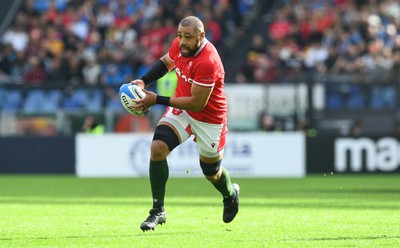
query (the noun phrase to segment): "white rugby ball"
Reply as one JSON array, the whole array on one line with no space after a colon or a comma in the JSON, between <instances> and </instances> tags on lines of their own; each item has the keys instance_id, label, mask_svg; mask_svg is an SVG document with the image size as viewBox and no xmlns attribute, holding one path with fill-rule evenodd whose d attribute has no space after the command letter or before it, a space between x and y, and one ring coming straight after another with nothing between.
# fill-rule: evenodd
<instances>
[{"instance_id":1,"label":"white rugby ball","mask_svg":"<svg viewBox=\"0 0 400 248\"><path fill-rule=\"evenodd\" d=\"M119 97L122 105L127 112L133 115L138 116L143 116L144 114L142 110L137 110L132 106L136 104L133 100L140 99L142 99L146 95L143 91L139 86L133 84L127 83L128 84L123 84L120 88L119 93Z\"/></svg>"}]
</instances>

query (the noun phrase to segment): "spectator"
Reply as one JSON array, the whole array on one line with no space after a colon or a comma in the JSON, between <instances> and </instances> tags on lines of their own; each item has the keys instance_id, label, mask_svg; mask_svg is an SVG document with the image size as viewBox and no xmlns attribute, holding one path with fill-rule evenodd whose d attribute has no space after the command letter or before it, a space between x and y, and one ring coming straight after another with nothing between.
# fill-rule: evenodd
<instances>
[{"instance_id":1,"label":"spectator","mask_svg":"<svg viewBox=\"0 0 400 248\"><path fill-rule=\"evenodd\" d=\"M105 126L102 124L98 122L97 118L91 115L90 115L85 118L85 119L81 129L82 132L92 134L99 135L104 134L105 130Z\"/></svg>"},{"instance_id":2,"label":"spectator","mask_svg":"<svg viewBox=\"0 0 400 248\"><path fill-rule=\"evenodd\" d=\"M72 57L68 57L67 64L68 62L67 69L68 67L67 80L71 81L69 83L73 85L80 85L83 79L83 72L82 74L83 63L82 59L78 57L70 56Z\"/></svg>"},{"instance_id":3,"label":"spectator","mask_svg":"<svg viewBox=\"0 0 400 248\"><path fill-rule=\"evenodd\" d=\"M68 71L67 70L67 62L62 57L58 57L54 59L53 59L51 64L51 68L48 73L47 75L47 79L49 84L58 85L56 84L60 85L67 76Z\"/></svg>"},{"instance_id":4,"label":"spectator","mask_svg":"<svg viewBox=\"0 0 400 248\"><path fill-rule=\"evenodd\" d=\"M268 33L270 37L273 41L278 42L284 39L289 34L293 24L292 23L288 18L288 14L287 14L289 5L277 11L276 18L273 22L272 22L270 26L269 25Z\"/></svg>"},{"instance_id":5,"label":"spectator","mask_svg":"<svg viewBox=\"0 0 400 248\"><path fill-rule=\"evenodd\" d=\"M28 68L26 72L25 71L24 80L25 84L33 86L39 86L44 84L46 77L46 72L45 72L43 64L38 57L31 57L28 62Z\"/></svg>"},{"instance_id":6,"label":"spectator","mask_svg":"<svg viewBox=\"0 0 400 248\"><path fill-rule=\"evenodd\" d=\"M241 67L239 71L236 75L236 81L239 83L254 83L255 81L254 73L254 69L256 65L257 57L258 56L257 54L253 52L249 52L246 56L245 64Z\"/></svg>"},{"instance_id":7,"label":"spectator","mask_svg":"<svg viewBox=\"0 0 400 248\"><path fill-rule=\"evenodd\" d=\"M23 76L26 70L27 70L26 57L24 53L22 52L16 52L15 55L15 60L10 64L11 68L11 80L13 83L20 84L23 82Z\"/></svg>"},{"instance_id":8,"label":"spectator","mask_svg":"<svg viewBox=\"0 0 400 248\"><path fill-rule=\"evenodd\" d=\"M279 54L279 58L281 62L280 64L283 69L286 73L281 77L288 77L288 80L294 81L291 79L302 73L303 65L303 61L304 55L300 49L299 45L298 45L293 37L288 37L282 42L282 46L280 48ZM318 65L320 64L315 64Z\"/></svg>"},{"instance_id":9,"label":"spectator","mask_svg":"<svg viewBox=\"0 0 400 248\"><path fill-rule=\"evenodd\" d=\"M27 32L22 29L24 28L20 25L16 26L11 26L11 28L5 32L2 41L3 44L10 44L16 52L17 51L25 51L27 47L29 42L29 38Z\"/></svg>"},{"instance_id":10,"label":"spectator","mask_svg":"<svg viewBox=\"0 0 400 248\"><path fill-rule=\"evenodd\" d=\"M118 93L119 88L124 81L124 78L119 71L117 65L115 64L110 64L105 67L106 71L105 72L102 76L102 81L105 85L114 89L116 93L117 91Z\"/></svg>"},{"instance_id":11,"label":"spectator","mask_svg":"<svg viewBox=\"0 0 400 248\"><path fill-rule=\"evenodd\" d=\"M8 76L11 74L12 70L12 64L14 60L15 56L15 54L13 50L11 45L8 45L4 46L1 52L0 59L0 72Z\"/></svg>"},{"instance_id":12,"label":"spectator","mask_svg":"<svg viewBox=\"0 0 400 248\"><path fill-rule=\"evenodd\" d=\"M90 28L89 30L89 25L87 17L83 12L84 11L80 10L72 13L72 21L69 27L69 30L81 40L85 40L87 38Z\"/></svg>"},{"instance_id":13,"label":"spectator","mask_svg":"<svg viewBox=\"0 0 400 248\"><path fill-rule=\"evenodd\" d=\"M90 86L94 86L98 84L100 76L101 71L101 67L100 66L97 62L95 58L91 57L93 58L89 58L86 60L86 64L83 67L83 80L86 85Z\"/></svg>"},{"instance_id":14,"label":"spectator","mask_svg":"<svg viewBox=\"0 0 400 248\"><path fill-rule=\"evenodd\" d=\"M355 119L350 129L350 136L355 137L360 137L363 133L363 123L361 119Z\"/></svg>"},{"instance_id":15,"label":"spectator","mask_svg":"<svg viewBox=\"0 0 400 248\"><path fill-rule=\"evenodd\" d=\"M206 11L205 13L204 11L204 19L203 23L204 23L206 31L206 38L212 43L216 46L219 46L222 40L222 33L221 29L220 24L213 19L210 11Z\"/></svg>"},{"instance_id":16,"label":"spectator","mask_svg":"<svg viewBox=\"0 0 400 248\"><path fill-rule=\"evenodd\" d=\"M274 117L268 114L268 113L263 112L260 114L259 123L259 130L267 132L281 131L280 130L276 125Z\"/></svg>"},{"instance_id":17,"label":"spectator","mask_svg":"<svg viewBox=\"0 0 400 248\"><path fill-rule=\"evenodd\" d=\"M45 38L41 41L43 45L44 48L54 57L59 57L63 51L64 49L64 44L62 40L61 34L58 33L56 29L56 28L50 26L47 30L47 33Z\"/></svg>"},{"instance_id":18,"label":"spectator","mask_svg":"<svg viewBox=\"0 0 400 248\"><path fill-rule=\"evenodd\" d=\"M304 51L303 57L304 59L304 64L305 68L312 71L313 72L315 72L317 66L327 60L328 56L328 50L327 48L322 46L320 39L316 38L313 39L315 39Z\"/></svg>"},{"instance_id":19,"label":"spectator","mask_svg":"<svg viewBox=\"0 0 400 248\"><path fill-rule=\"evenodd\" d=\"M256 34L252 37L250 46L247 52L248 53L253 53L258 54L265 53L266 51L266 46L267 46L265 42L264 37L260 34Z\"/></svg>"},{"instance_id":20,"label":"spectator","mask_svg":"<svg viewBox=\"0 0 400 248\"><path fill-rule=\"evenodd\" d=\"M102 37L103 42L104 40L107 29L111 28L114 24L115 18L114 14L111 12L107 4L103 4L99 6L99 11L96 16L96 22L98 27L98 31L99 31Z\"/></svg>"}]
</instances>

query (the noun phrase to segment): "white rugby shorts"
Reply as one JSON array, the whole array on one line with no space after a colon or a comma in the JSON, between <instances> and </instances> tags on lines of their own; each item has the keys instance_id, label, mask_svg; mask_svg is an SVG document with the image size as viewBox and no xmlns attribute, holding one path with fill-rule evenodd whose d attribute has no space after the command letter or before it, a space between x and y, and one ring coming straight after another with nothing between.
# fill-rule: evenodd
<instances>
[{"instance_id":1,"label":"white rugby shorts","mask_svg":"<svg viewBox=\"0 0 400 248\"><path fill-rule=\"evenodd\" d=\"M227 128L226 123L222 124L212 124L203 122L196 120L189 116L186 111L171 107L168 107L160 122L167 122L173 126L177 131L179 135L180 139L182 143L188 139L193 135L194 136L194 140L199 146L200 150L200 154L205 157L212 158L217 157L222 154L225 147L226 142L226 138Z\"/></svg>"}]
</instances>

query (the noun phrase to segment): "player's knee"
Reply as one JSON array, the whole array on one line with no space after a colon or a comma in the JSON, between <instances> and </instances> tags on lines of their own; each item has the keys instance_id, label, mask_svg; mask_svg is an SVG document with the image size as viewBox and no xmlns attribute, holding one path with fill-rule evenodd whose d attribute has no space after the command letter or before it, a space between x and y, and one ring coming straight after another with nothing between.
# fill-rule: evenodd
<instances>
[{"instance_id":1,"label":"player's knee","mask_svg":"<svg viewBox=\"0 0 400 248\"><path fill-rule=\"evenodd\" d=\"M170 152L167 144L164 142L160 140L153 140L152 144L151 145L151 160L156 161L164 160Z\"/></svg>"},{"instance_id":2,"label":"player's knee","mask_svg":"<svg viewBox=\"0 0 400 248\"><path fill-rule=\"evenodd\" d=\"M166 145L169 150L170 151L171 151L180 144L180 141L178 136L175 132L170 126L166 125L158 125L155 130L153 138L153 144L154 142L155 141L161 141ZM157 143L156 145L158 145L158 142Z\"/></svg>"},{"instance_id":3,"label":"player's knee","mask_svg":"<svg viewBox=\"0 0 400 248\"><path fill-rule=\"evenodd\" d=\"M221 175L220 170L221 172L221 160L218 161L214 163L208 164L210 163L206 163L201 160L200 159L200 164L202 171L205 176L209 181L214 182L218 181Z\"/></svg>"}]
</instances>

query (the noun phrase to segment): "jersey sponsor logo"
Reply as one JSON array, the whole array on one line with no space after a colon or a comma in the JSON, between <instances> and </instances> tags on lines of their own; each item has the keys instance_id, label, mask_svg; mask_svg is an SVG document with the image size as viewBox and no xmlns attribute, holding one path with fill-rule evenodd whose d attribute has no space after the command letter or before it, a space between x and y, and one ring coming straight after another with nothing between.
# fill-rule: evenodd
<instances>
[{"instance_id":1,"label":"jersey sponsor logo","mask_svg":"<svg viewBox=\"0 0 400 248\"><path fill-rule=\"evenodd\" d=\"M363 169L369 172L384 171L388 172L390 171L394 171L399 168L400 160L399 152L400 147L399 143L395 138L385 137L375 141L369 138L360 138L356 139L352 138L339 138L335 140L334 148L335 170L339 172L344 172L348 170L354 172L361 172Z\"/></svg>"},{"instance_id":2,"label":"jersey sponsor logo","mask_svg":"<svg viewBox=\"0 0 400 248\"><path fill-rule=\"evenodd\" d=\"M187 78L187 76L183 74L179 68L176 68L176 71L177 75L183 79L184 79L185 83L186 82L192 83L193 81L193 79L189 78Z\"/></svg>"}]
</instances>

